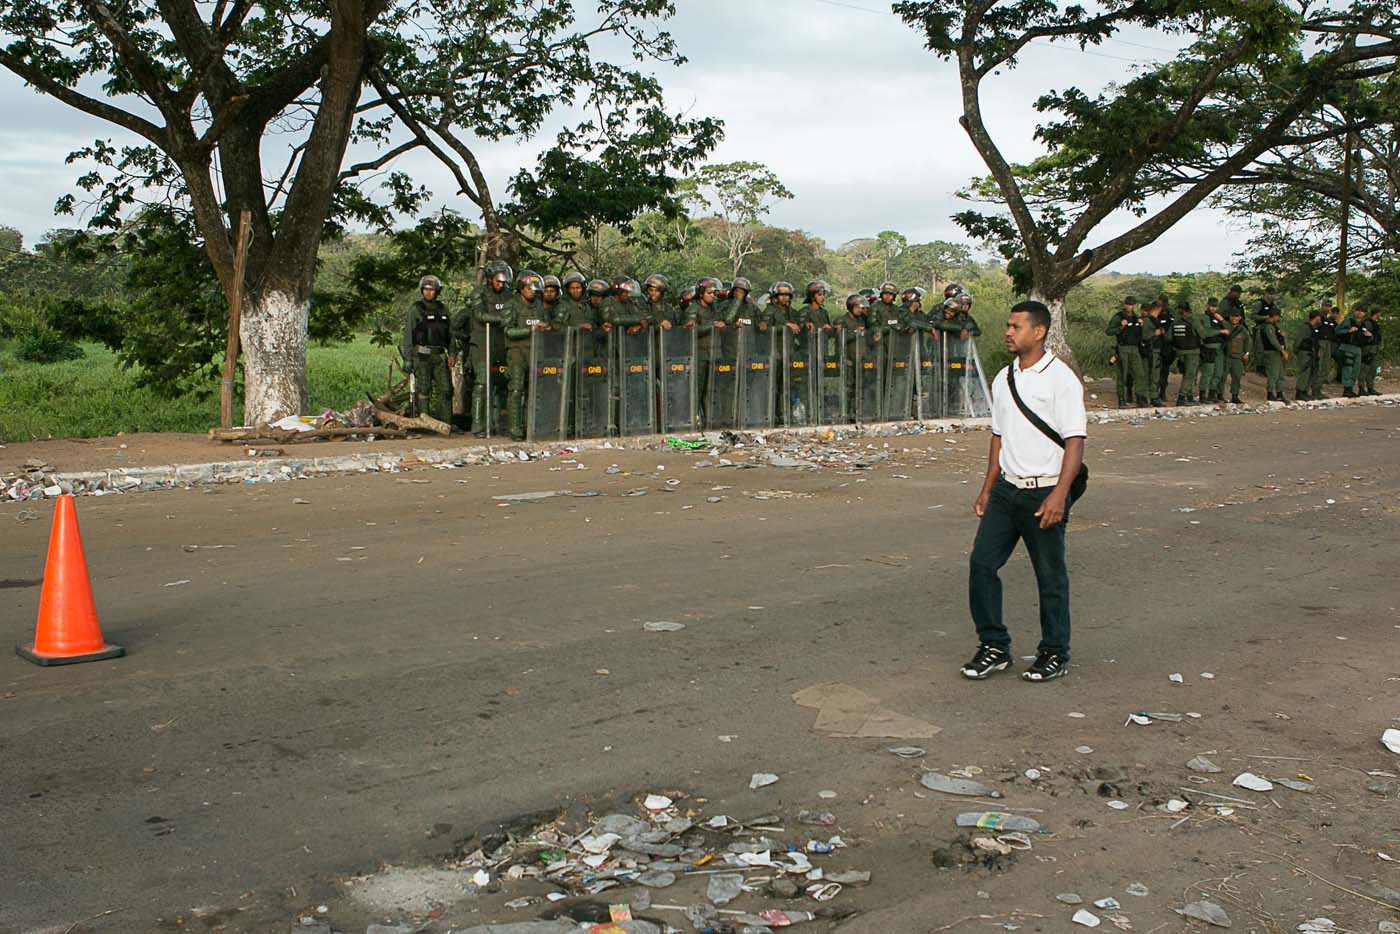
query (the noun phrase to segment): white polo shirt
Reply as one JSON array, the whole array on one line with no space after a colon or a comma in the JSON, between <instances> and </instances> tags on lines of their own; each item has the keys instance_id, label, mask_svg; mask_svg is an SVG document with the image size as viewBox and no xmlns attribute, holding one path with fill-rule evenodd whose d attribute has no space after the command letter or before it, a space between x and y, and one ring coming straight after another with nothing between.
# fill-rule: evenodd
<instances>
[{"instance_id":1,"label":"white polo shirt","mask_svg":"<svg viewBox=\"0 0 1400 934\"><path fill-rule=\"evenodd\" d=\"M1049 477L1060 475L1064 451L1030 422L1021 412L1012 396L1007 380L1008 366L997 373L992 385L992 430L1002 441L999 462L1002 472L1023 477ZM1017 359L1010 366L1016 366L1016 386L1023 402L1064 438L1087 437L1087 421L1082 383L1070 366L1047 350L1042 358L1030 369L1021 369Z\"/></svg>"}]
</instances>

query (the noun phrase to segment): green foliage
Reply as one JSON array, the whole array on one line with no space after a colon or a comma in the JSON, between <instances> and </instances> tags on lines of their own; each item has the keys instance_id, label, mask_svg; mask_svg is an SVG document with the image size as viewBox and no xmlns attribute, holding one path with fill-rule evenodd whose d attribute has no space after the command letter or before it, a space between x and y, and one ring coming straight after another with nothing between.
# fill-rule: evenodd
<instances>
[{"instance_id":1,"label":"green foliage","mask_svg":"<svg viewBox=\"0 0 1400 934\"><path fill-rule=\"evenodd\" d=\"M987 3L964 0L902 0L893 11L926 37L928 47L940 58L956 60L965 105L962 123L991 174L970 184L962 196L996 205L994 211L962 211L954 219L972 236L1000 254L1018 288L1055 300L1076 284L1158 238L1189 211L1280 144L1344 133L1345 120L1321 127L1303 118L1325 106L1354 116L1377 117L1387 110L1371 96L1363 107L1364 83L1375 75L1393 76L1399 15L1392 1L1360 0L1345 7L1296 5L1277 0L1243 4L1227 0L1187 4L1148 1L1089 6L1034 0ZM1179 48L1144 64L1130 77L1093 95L1073 86L1041 93L1034 105L1046 117L1034 132L1045 153L1023 165L1010 165L985 124L979 103L984 81L1013 67L1029 43L1060 40L1084 48L1104 42L1124 30L1143 32ZM1119 228L1092 245L1090 238L1123 211L1141 219L1126 230Z\"/></svg>"},{"instance_id":2,"label":"green foliage","mask_svg":"<svg viewBox=\"0 0 1400 934\"><path fill-rule=\"evenodd\" d=\"M52 323L48 308L54 303L42 296L22 295L13 297L0 296L0 338L14 340L16 358L26 362L46 364L83 358L84 354L81 347Z\"/></svg>"},{"instance_id":3,"label":"green foliage","mask_svg":"<svg viewBox=\"0 0 1400 934\"><path fill-rule=\"evenodd\" d=\"M0 340L0 444L52 437L94 437L141 431L202 432L219 423L218 398L207 394L162 395L139 379L139 372L122 364L116 353L98 344L83 344L84 360L41 365L17 361L14 343ZM310 410L316 414L329 408L343 410L364 397L366 392L383 392L391 353L374 347L362 336L350 344L329 348L313 347L308 350ZM235 422L242 416L235 399Z\"/></svg>"}]
</instances>

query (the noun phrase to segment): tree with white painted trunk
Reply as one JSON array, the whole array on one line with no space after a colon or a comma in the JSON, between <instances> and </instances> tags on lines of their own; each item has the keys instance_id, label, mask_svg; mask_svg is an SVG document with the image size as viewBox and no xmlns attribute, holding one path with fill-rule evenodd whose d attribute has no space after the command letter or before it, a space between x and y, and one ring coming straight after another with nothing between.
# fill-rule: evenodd
<instances>
[{"instance_id":1,"label":"tree with white painted trunk","mask_svg":"<svg viewBox=\"0 0 1400 934\"><path fill-rule=\"evenodd\" d=\"M596 0L593 21L576 14L572 0L442 0L427 7L412 0L333 0L311 5L289 0L6 0L0 7L0 63L38 91L136 136L134 144L99 141L72 156L97 167L78 180L91 197L90 226L128 232L135 221L144 229L187 230L199 238L213 275L226 296L233 291L236 219L248 210L252 233L244 282L240 333L244 363L244 422L260 425L307 409L306 351L317 251L323 237L354 221L383 229L429 194L401 173L385 173L394 160L418 148L453 163L462 193L480 209L492 249L509 248L526 224L578 223L578 179L587 175L597 190L611 171L625 176L624 195L606 199L600 221L621 222L639 210L666 207L674 181L668 171L688 167L719 140L717 121L666 115L656 78L593 58L591 42L603 36L623 37L636 59L683 62L668 35L651 25L674 12L670 0ZM594 127L587 118L563 132L535 170L517 174L511 187L539 194L527 210L496 203L467 140L531 137L555 107L576 102L604 125ZM169 334L170 343L203 342L181 375L197 370L224 347L204 331ZM376 147L373 156L353 165L344 164L351 139ZM287 141L287 164L266 172L272 138ZM373 193L362 186L368 179L383 182ZM77 205L70 195L59 201L60 210Z\"/></svg>"},{"instance_id":2,"label":"tree with white painted trunk","mask_svg":"<svg viewBox=\"0 0 1400 934\"><path fill-rule=\"evenodd\" d=\"M1075 284L1154 241L1276 145L1311 139L1318 131L1304 120L1324 101L1346 97L1374 76L1393 73L1400 48L1400 17L1392 0L1359 0L1342 7L1270 0L1249 4L1220 0L1183 5L1137 0L1092 6L1030 0L903 0L894 11L923 35L934 54L957 63L963 109L960 122L991 174L960 194L1001 207L1001 213L961 212L954 220L1005 256L1017 290L1050 306L1053 322L1049 345L1071 361L1064 299ZM1094 96L1075 88L1048 90L1034 102L1038 112L1058 115L1035 130L1047 154L1026 164L1011 164L989 131L981 93L986 79L1014 67L1029 44L1064 41L1081 49L1102 44L1123 29L1146 32L1179 49L1124 75L1123 81ZM1126 219L1129 229L1091 241L1105 224L1119 228ZM1331 126L1323 132L1338 136L1355 127Z\"/></svg>"}]
</instances>

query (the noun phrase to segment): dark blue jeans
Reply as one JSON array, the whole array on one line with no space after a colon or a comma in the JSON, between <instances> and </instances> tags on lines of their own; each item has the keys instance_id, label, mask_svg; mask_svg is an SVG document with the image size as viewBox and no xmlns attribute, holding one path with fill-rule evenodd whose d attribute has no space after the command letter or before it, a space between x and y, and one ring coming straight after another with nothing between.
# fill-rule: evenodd
<instances>
[{"instance_id":1,"label":"dark blue jeans","mask_svg":"<svg viewBox=\"0 0 1400 934\"><path fill-rule=\"evenodd\" d=\"M1065 559L1065 541L1068 510L1064 521L1048 529L1041 529L1035 513L1052 489L1021 490L1000 478L994 485L976 533L970 560L969 596L971 612L980 642L1010 650L1011 638L1003 622L1003 593L999 572L1011 555L1018 541L1025 542L1037 580L1041 637L1038 650L1068 657L1070 653L1070 591Z\"/></svg>"}]
</instances>

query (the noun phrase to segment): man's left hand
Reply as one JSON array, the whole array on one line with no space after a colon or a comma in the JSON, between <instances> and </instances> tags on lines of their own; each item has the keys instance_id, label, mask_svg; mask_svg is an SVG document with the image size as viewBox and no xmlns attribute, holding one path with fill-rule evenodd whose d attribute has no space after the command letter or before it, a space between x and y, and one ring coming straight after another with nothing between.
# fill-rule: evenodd
<instances>
[{"instance_id":1,"label":"man's left hand","mask_svg":"<svg viewBox=\"0 0 1400 934\"><path fill-rule=\"evenodd\" d=\"M1066 508L1066 495L1058 492L1052 492L1043 502L1040 508L1036 511L1035 515L1040 518L1040 529L1046 529L1050 528L1064 520Z\"/></svg>"}]
</instances>

